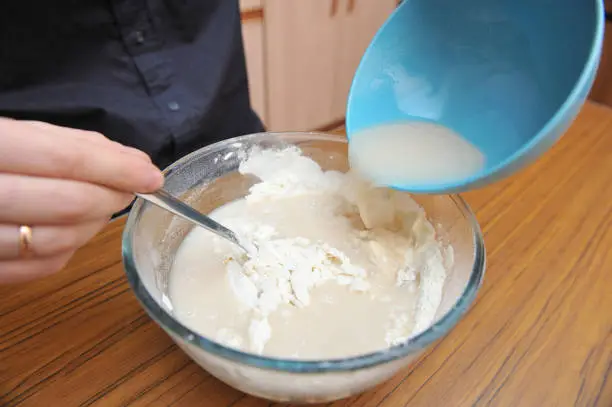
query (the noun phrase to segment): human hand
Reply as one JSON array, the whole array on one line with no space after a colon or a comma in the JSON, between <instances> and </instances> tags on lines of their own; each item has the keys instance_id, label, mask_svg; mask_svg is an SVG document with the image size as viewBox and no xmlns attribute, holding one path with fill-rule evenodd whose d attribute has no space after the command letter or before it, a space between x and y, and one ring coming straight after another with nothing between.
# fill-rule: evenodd
<instances>
[{"instance_id":1,"label":"human hand","mask_svg":"<svg viewBox=\"0 0 612 407\"><path fill-rule=\"evenodd\" d=\"M21 121L0 118L0 283L25 281L53 273L62 269L75 251L95 235L108 221L112 215L129 205L135 192L145 193L155 191L163 185L163 176L145 153L109 140L100 134L92 132L60 127L41 122ZM32 238L27 239L29 230Z\"/></svg>"}]
</instances>

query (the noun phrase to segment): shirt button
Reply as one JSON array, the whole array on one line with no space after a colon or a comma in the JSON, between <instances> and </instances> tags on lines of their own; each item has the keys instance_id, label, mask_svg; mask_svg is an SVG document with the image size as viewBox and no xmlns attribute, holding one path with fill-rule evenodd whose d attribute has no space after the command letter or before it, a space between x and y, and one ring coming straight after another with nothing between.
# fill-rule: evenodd
<instances>
[{"instance_id":1,"label":"shirt button","mask_svg":"<svg viewBox=\"0 0 612 407\"><path fill-rule=\"evenodd\" d=\"M142 32L143 31L137 31L134 33L134 37L137 44L143 44L144 42L144 36Z\"/></svg>"},{"instance_id":2,"label":"shirt button","mask_svg":"<svg viewBox=\"0 0 612 407\"><path fill-rule=\"evenodd\" d=\"M168 109L172 111L177 111L180 109L180 105L175 101L172 101L167 104Z\"/></svg>"}]
</instances>

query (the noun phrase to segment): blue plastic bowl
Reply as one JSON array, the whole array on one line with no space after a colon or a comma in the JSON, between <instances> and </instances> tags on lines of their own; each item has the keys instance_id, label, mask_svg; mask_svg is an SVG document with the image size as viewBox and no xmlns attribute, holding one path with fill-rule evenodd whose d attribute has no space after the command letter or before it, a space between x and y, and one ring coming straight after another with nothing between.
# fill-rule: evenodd
<instances>
[{"instance_id":1,"label":"blue plastic bowl","mask_svg":"<svg viewBox=\"0 0 612 407\"><path fill-rule=\"evenodd\" d=\"M532 162L556 142L575 118L593 83L600 59L604 28L604 11L602 0L405 0L379 30L363 57L353 81L348 101L346 122L348 137L361 129L379 124L410 120L434 122L445 126L460 134L481 150L486 158L485 169L469 178L450 183L431 185L395 185L395 187L417 193L440 193L459 192L483 186L507 176Z\"/></svg>"}]
</instances>

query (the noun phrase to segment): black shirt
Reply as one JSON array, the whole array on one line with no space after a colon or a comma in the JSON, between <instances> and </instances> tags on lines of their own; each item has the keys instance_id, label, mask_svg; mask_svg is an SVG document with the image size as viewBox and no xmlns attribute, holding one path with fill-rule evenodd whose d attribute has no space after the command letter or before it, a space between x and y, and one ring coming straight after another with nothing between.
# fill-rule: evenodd
<instances>
[{"instance_id":1,"label":"black shirt","mask_svg":"<svg viewBox=\"0 0 612 407\"><path fill-rule=\"evenodd\" d=\"M54 124L97 131L112 139L147 152L161 168L178 158L202 146L219 140L262 130L261 123L250 107L240 24L238 0L3 0L0 16L0 115L14 118L46 121Z\"/></svg>"}]
</instances>

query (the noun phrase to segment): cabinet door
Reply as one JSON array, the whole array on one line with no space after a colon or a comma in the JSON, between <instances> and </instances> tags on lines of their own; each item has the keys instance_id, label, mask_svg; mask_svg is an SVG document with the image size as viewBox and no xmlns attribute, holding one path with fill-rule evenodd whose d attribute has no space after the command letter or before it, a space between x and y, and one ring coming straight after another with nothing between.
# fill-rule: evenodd
<instances>
[{"instance_id":1,"label":"cabinet door","mask_svg":"<svg viewBox=\"0 0 612 407\"><path fill-rule=\"evenodd\" d=\"M337 60L337 68L338 72L335 83L332 111L334 116L344 118L348 95L354 74L365 51L378 30L398 5L398 0L343 0L341 15L341 29L339 35L340 43Z\"/></svg>"},{"instance_id":2,"label":"cabinet door","mask_svg":"<svg viewBox=\"0 0 612 407\"><path fill-rule=\"evenodd\" d=\"M266 98L264 60L263 23L261 18L253 18L249 17L250 13L245 15L242 20L242 32L249 85L250 100L254 111L257 113L262 121L267 125Z\"/></svg>"},{"instance_id":3,"label":"cabinet door","mask_svg":"<svg viewBox=\"0 0 612 407\"><path fill-rule=\"evenodd\" d=\"M267 107L268 129L276 131L301 130L309 130L328 125L335 118L332 109L339 35L339 0L264 0L264 19L267 90Z\"/></svg>"}]
</instances>

